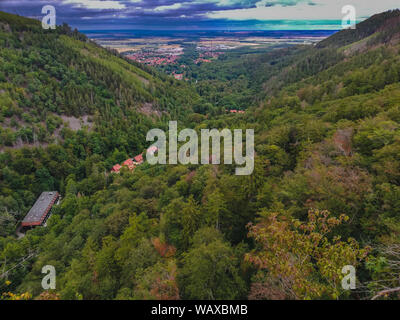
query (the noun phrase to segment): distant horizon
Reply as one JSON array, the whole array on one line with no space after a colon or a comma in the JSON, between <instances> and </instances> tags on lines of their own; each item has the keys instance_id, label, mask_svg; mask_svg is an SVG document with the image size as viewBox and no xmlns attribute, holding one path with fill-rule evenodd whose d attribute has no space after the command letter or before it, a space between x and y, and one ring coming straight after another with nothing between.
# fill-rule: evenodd
<instances>
[{"instance_id":1,"label":"distant horizon","mask_svg":"<svg viewBox=\"0 0 400 320\"><path fill-rule=\"evenodd\" d=\"M84 26L77 26L76 29L84 31L106 30L115 31L129 30L172 31L195 31L193 32L208 31L249 32L254 31L307 31L340 31L342 28L342 20L326 20L322 21L318 20L301 21L293 20L270 20L266 21L256 20L237 21L221 20L210 21L206 20L204 21L193 21L190 25L184 24L178 21L171 21L169 25L159 24L144 24L140 25L136 24L115 25L111 24L91 25L90 27ZM357 23L364 21L362 20L357 20Z\"/></svg>"},{"instance_id":2,"label":"distant horizon","mask_svg":"<svg viewBox=\"0 0 400 320\"><path fill-rule=\"evenodd\" d=\"M92 32L100 32L104 31L113 32L141 31L158 32L184 32L188 33L193 32L193 33L200 32L225 32L229 33L250 32L320 32L333 33L341 31L342 29L296 29L233 29L229 28L223 29L214 29L210 27L209 29L203 28L205 29L194 29L188 30L177 28L173 29L161 28L151 28L153 29L142 27L144 28L136 28L113 29L114 28L102 29L103 28L93 29L79 28L69 25L73 28L83 33Z\"/></svg>"},{"instance_id":3,"label":"distant horizon","mask_svg":"<svg viewBox=\"0 0 400 320\"><path fill-rule=\"evenodd\" d=\"M246 29L239 29L235 30L231 29L195 29L191 30L173 29L76 29L80 32L85 33L93 32L94 33L100 33L102 32L106 33L119 32L123 33L134 32L146 32L150 33L154 32L163 33L161 32L168 33L172 32L183 33L236 33L234 34L243 33L260 33L264 34L269 33L273 34L282 33L292 34L297 33L301 33L316 34L320 33L331 34L341 31L340 29L334 30L335 29L329 30L322 29L320 30L309 30L305 29L291 30L288 29L276 30Z\"/></svg>"}]
</instances>

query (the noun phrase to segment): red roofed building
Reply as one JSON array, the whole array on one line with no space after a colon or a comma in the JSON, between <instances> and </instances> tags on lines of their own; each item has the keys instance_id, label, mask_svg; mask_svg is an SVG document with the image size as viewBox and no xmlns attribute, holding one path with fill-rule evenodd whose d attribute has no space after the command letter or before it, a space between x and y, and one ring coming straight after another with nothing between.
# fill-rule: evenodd
<instances>
[{"instance_id":1,"label":"red roofed building","mask_svg":"<svg viewBox=\"0 0 400 320\"><path fill-rule=\"evenodd\" d=\"M174 78L177 80L182 80L183 78L183 74L173 74Z\"/></svg>"},{"instance_id":2,"label":"red roofed building","mask_svg":"<svg viewBox=\"0 0 400 320\"><path fill-rule=\"evenodd\" d=\"M119 173L121 168L122 168L121 165L117 164L114 166L113 167L111 171L113 173Z\"/></svg>"},{"instance_id":3,"label":"red roofed building","mask_svg":"<svg viewBox=\"0 0 400 320\"><path fill-rule=\"evenodd\" d=\"M246 111L233 109L228 111L231 113L237 113L244 114L245 112Z\"/></svg>"},{"instance_id":4,"label":"red roofed building","mask_svg":"<svg viewBox=\"0 0 400 320\"><path fill-rule=\"evenodd\" d=\"M152 146L147 149L147 153L154 155L154 153L158 151L158 148L156 146Z\"/></svg>"},{"instance_id":5,"label":"red roofed building","mask_svg":"<svg viewBox=\"0 0 400 320\"><path fill-rule=\"evenodd\" d=\"M135 157L134 156L134 161L138 164L142 164L143 162L143 157L141 153L140 155L139 155Z\"/></svg>"},{"instance_id":6,"label":"red roofed building","mask_svg":"<svg viewBox=\"0 0 400 320\"><path fill-rule=\"evenodd\" d=\"M133 161L132 159L130 159L126 160L123 164L123 166L127 166L131 171L135 169L136 165Z\"/></svg>"},{"instance_id":7,"label":"red roofed building","mask_svg":"<svg viewBox=\"0 0 400 320\"><path fill-rule=\"evenodd\" d=\"M128 167L129 170L132 171L139 165L143 163L144 162L143 155L141 154L139 155L138 155L132 159L131 158L126 160L122 163L122 166L119 164L114 165L111 171L111 173L120 173L120 171L122 168L123 167ZM154 154L154 153L158 151L158 148L154 146L151 146L147 151Z\"/></svg>"}]
</instances>

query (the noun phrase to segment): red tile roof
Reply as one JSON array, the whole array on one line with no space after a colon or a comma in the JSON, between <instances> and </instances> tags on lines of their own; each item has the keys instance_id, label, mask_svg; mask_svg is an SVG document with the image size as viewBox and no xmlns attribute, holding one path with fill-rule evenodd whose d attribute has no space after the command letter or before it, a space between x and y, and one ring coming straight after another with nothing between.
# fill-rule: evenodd
<instances>
[{"instance_id":1,"label":"red tile roof","mask_svg":"<svg viewBox=\"0 0 400 320\"><path fill-rule=\"evenodd\" d=\"M134 163L132 159L128 159L122 163L124 164L122 165L127 166L134 165Z\"/></svg>"},{"instance_id":2,"label":"red tile roof","mask_svg":"<svg viewBox=\"0 0 400 320\"><path fill-rule=\"evenodd\" d=\"M114 165L111 171L112 172L119 173L120 169L122 168L121 165L117 164L115 165Z\"/></svg>"},{"instance_id":3,"label":"red tile roof","mask_svg":"<svg viewBox=\"0 0 400 320\"><path fill-rule=\"evenodd\" d=\"M141 153L140 155L139 155L135 157L134 156L134 160L138 163L142 163L143 161L143 157Z\"/></svg>"},{"instance_id":4,"label":"red tile roof","mask_svg":"<svg viewBox=\"0 0 400 320\"><path fill-rule=\"evenodd\" d=\"M156 146L152 146L148 148L147 151L148 153L153 154L158 151L158 148Z\"/></svg>"},{"instance_id":5,"label":"red tile roof","mask_svg":"<svg viewBox=\"0 0 400 320\"><path fill-rule=\"evenodd\" d=\"M182 80L183 78L183 74L174 74L174 78L178 80Z\"/></svg>"},{"instance_id":6,"label":"red tile roof","mask_svg":"<svg viewBox=\"0 0 400 320\"><path fill-rule=\"evenodd\" d=\"M129 169L130 170L134 170L136 166L136 165L132 159L127 159L123 164L123 166L127 166Z\"/></svg>"},{"instance_id":7,"label":"red tile roof","mask_svg":"<svg viewBox=\"0 0 400 320\"><path fill-rule=\"evenodd\" d=\"M233 109L228 111L231 113L239 113L244 114L245 112L246 111Z\"/></svg>"},{"instance_id":8,"label":"red tile roof","mask_svg":"<svg viewBox=\"0 0 400 320\"><path fill-rule=\"evenodd\" d=\"M143 156L144 155L140 154L138 155L132 159L131 158L124 161L122 165L122 166L119 164L114 165L111 171L113 173L119 173L123 166L127 167L132 171L137 167L135 166L142 164L144 161ZM154 152L158 151L158 148L154 146L151 147L146 150L151 153L156 153Z\"/></svg>"}]
</instances>

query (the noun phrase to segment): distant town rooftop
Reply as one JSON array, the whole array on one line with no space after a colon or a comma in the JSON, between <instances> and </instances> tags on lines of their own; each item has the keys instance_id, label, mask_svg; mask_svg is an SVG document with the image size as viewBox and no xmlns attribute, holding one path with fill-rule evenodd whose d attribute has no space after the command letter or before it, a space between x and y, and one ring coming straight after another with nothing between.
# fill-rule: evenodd
<instances>
[{"instance_id":1,"label":"distant town rooftop","mask_svg":"<svg viewBox=\"0 0 400 320\"><path fill-rule=\"evenodd\" d=\"M22 222L22 227L37 226L42 225L45 221L51 209L58 198L59 197L59 193L55 191L49 192L43 192L37 200L26 216Z\"/></svg>"}]
</instances>

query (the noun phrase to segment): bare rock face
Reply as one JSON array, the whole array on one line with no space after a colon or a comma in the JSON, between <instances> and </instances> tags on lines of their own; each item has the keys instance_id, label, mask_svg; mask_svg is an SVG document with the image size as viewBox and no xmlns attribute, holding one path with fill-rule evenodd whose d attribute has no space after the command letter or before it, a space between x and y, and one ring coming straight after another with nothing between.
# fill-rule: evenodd
<instances>
[{"instance_id":1,"label":"bare rock face","mask_svg":"<svg viewBox=\"0 0 400 320\"><path fill-rule=\"evenodd\" d=\"M333 141L335 146L338 150L340 152L344 155L349 157L352 153L352 142L353 130L352 128L348 128L346 129L340 129L335 133L333 137Z\"/></svg>"},{"instance_id":2,"label":"bare rock face","mask_svg":"<svg viewBox=\"0 0 400 320\"><path fill-rule=\"evenodd\" d=\"M2 31L10 33L11 32L11 28L9 24L4 23L0 22L0 30L2 30Z\"/></svg>"}]
</instances>

